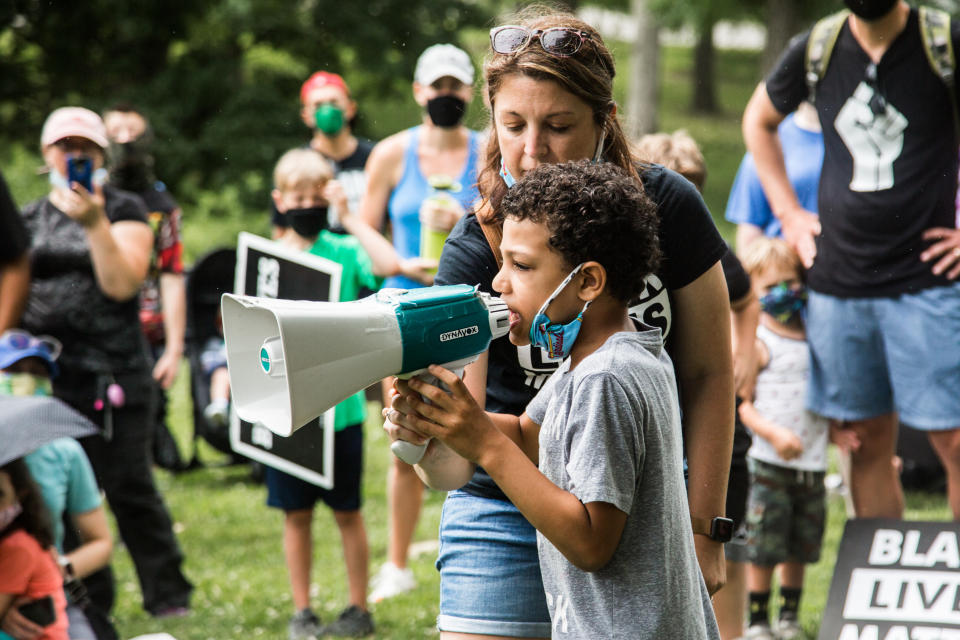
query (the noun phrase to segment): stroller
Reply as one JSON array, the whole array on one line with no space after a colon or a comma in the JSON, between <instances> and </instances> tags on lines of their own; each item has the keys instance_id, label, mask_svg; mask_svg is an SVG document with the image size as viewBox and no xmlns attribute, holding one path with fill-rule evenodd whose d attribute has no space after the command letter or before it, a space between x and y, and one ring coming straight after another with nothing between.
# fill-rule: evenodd
<instances>
[{"instance_id":1,"label":"stroller","mask_svg":"<svg viewBox=\"0 0 960 640\"><path fill-rule=\"evenodd\" d=\"M189 272L186 280L187 322L185 341L185 349L189 364L191 383L190 387L193 410L193 453L188 468L196 468L204 466L198 457L197 439L202 438L217 450L230 455L229 465L244 462L246 458L233 452L230 445L229 427L215 428L208 423L203 414L204 409L210 401L210 386L201 364L201 354L207 341L218 336L217 319L221 295L233 291L236 260L236 251L232 248L220 248L211 251L199 259Z\"/></svg>"}]
</instances>

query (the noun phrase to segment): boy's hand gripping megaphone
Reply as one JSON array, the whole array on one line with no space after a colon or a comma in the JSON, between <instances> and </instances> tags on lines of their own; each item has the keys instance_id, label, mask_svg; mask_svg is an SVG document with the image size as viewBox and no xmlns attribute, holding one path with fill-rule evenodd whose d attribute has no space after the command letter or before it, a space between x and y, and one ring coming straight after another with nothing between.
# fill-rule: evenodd
<instances>
[{"instance_id":1,"label":"boy's hand gripping megaphone","mask_svg":"<svg viewBox=\"0 0 960 640\"><path fill-rule=\"evenodd\" d=\"M395 375L406 378L423 373L431 363L459 372L488 348L490 341L509 332L509 311L503 302L468 285L449 285L410 290L387 289L362 300L341 303L282 300L223 294L221 305L232 398L238 414L245 421L262 424L277 434L285 437L355 393L388 376ZM396 440L391 447L395 455L412 465L419 461L426 447Z\"/></svg>"}]
</instances>

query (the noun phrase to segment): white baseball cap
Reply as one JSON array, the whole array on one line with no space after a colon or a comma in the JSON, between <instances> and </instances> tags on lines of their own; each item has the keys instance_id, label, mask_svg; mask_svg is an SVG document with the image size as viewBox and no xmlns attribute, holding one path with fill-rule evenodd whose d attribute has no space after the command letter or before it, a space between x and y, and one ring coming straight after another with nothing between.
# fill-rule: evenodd
<instances>
[{"instance_id":1,"label":"white baseball cap","mask_svg":"<svg viewBox=\"0 0 960 640\"><path fill-rule=\"evenodd\" d=\"M467 85L473 85L474 69L469 56L465 51L451 44L437 44L429 47L422 53L417 62L414 77L415 82L424 85L430 85L438 79L447 76L453 77Z\"/></svg>"},{"instance_id":2,"label":"white baseball cap","mask_svg":"<svg viewBox=\"0 0 960 640\"><path fill-rule=\"evenodd\" d=\"M41 135L41 147L46 147L53 144L62 139L70 137L80 137L90 140L102 148L107 148L109 144L104 123L100 116L91 110L80 107L62 107L52 112L45 121Z\"/></svg>"}]
</instances>

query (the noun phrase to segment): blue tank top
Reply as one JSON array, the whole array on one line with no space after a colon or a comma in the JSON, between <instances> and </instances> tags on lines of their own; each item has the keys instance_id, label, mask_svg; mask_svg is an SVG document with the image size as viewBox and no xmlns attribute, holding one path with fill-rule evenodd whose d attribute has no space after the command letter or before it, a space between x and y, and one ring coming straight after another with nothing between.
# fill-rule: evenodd
<instances>
[{"instance_id":1,"label":"blue tank top","mask_svg":"<svg viewBox=\"0 0 960 640\"><path fill-rule=\"evenodd\" d=\"M391 194L388 204L388 212L392 227L393 244L401 258L415 257L420 255L420 239L421 227L419 212L422 203L431 193L431 188L420 168L417 154L420 126L410 128L409 142L404 155L404 168L402 176ZM469 136L467 162L461 175L455 178L461 187L460 191L452 194L468 212L479 197L477 186L477 170L480 135L471 129ZM384 287L408 288L418 288L424 286L404 276L394 276L385 280Z\"/></svg>"}]
</instances>

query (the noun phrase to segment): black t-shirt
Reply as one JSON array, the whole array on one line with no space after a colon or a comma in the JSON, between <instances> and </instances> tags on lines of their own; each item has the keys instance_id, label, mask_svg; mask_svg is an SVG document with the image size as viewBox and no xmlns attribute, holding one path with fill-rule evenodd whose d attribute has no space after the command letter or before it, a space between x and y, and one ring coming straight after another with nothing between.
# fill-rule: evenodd
<instances>
[{"instance_id":1,"label":"black t-shirt","mask_svg":"<svg viewBox=\"0 0 960 640\"><path fill-rule=\"evenodd\" d=\"M365 168L367 160L375 144L369 140L357 137L357 146L352 154L340 161L324 156L331 165L336 179L343 187L351 211L356 212L366 189L366 179ZM274 226L284 228L288 226L285 216L279 213L271 199L271 219ZM336 219L335 213L331 210L329 222L331 231L343 234L347 233ZM307 143L300 148L311 149L311 145Z\"/></svg>"},{"instance_id":2,"label":"black t-shirt","mask_svg":"<svg viewBox=\"0 0 960 640\"><path fill-rule=\"evenodd\" d=\"M36 334L50 334L63 342L63 351L58 361L62 375L55 381L61 388L70 387L64 395L69 396L71 391L78 395L89 395L96 375L149 374L149 362L138 318L138 300L136 296L120 303L103 294L96 282L85 232L81 225L67 216L44 197L25 206L22 215L31 235L31 280L30 293L22 321L24 328ZM144 202L138 196L107 185L103 189L107 216L111 223L122 221L147 222ZM128 399L135 390L126 388Z\"/></svg>"},{"instance_id":3,"label":"black t-shirt","mask_svg":"<svg viewBox=\"0 0 960 640\"><path fill-rule=\"evenodd\" d=\"M866 79L870 60L851 34L849 22L843 26L816 94L816 107L822 124L825 152L819 188L819 210L822 232L817 241L817 256L807 281L812 290L840 297L871 297L892 296L950 283L945 276L933 276L930 264L919 261L920 253L930 244L922 239L922 232L934 226L955 228L955 198L957 190L958 148L954 132L952 105L947 87L930 66L921 40L917 11L912 8L907 24L877 64L876 82ZM809 93L804 75L808 33L794 39L766 81L767 92L775 107L783 113L792 112ZM952 21L953 50L960 46L960 22ZM885 98L886 109L882 112L875 95ZM960 82L954 89L960 102ZM874 116L870 98L880 115Z\"/></svg>"},{"instance_id":4,"label":"black t-shirt","mask_svg":"<svg viewBox=\"0 0 960 640\"><path fill-rule=\"evenodd\" d=\"M6 265L20 258L27 250L29 246L29 237L18 210L11 196L2 174L0 174L0 266Z\"/></svg>"},{"instance_id":5,"label":"black t-shirt","mask_svg":"<svg viewBox=\"0 0 960 640\"><path fill-rule=\"evenodd\" d=\"M689 285L717 262L727 249L701 197L691 183L674 172L657 165L643 167L641 177L647 194L658 206L660 243L664 255L660 271L647 277L646 288L639 299L631 308L631 313L649 325L659 327L665 333L668 352L671 344L671 323L670 291ZM506 336L492 341L489 351L485 409L492 412L520 415L544 383L560 364L560 360L550 360L542 350L529 346L514 346ZM449 236L441 256L436 284L479 284L480 290L495 294L491 283L499 268L475 215L470 213L460 220ZM505 496L485 472L479 467L472 480L462 489L476 495L506 500Z\"/></svg>"},{"instance_id":6,"label":"black t-shirt","mask_svg":"<svg viewBox=\"0 0 960 640\"><path fill-rule=\"evenodd\" d=\"M727 245L726 251L721 259L721 263L728 291L730 303L733 303L745 297L750 293L751 283L750 277L745 271L740 261Z\"/></svg>"}]
</instances>

